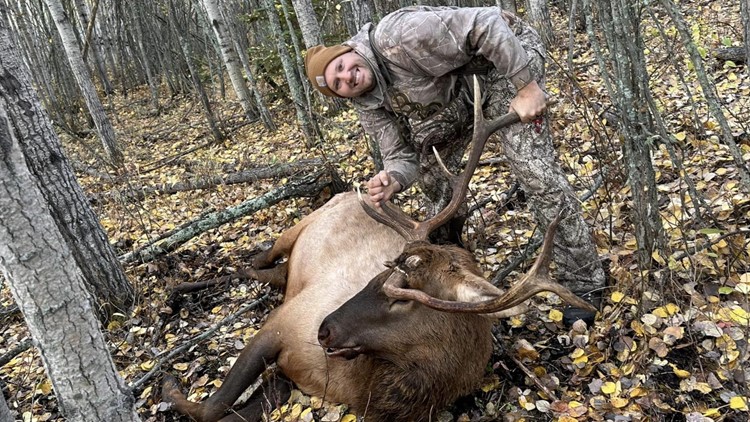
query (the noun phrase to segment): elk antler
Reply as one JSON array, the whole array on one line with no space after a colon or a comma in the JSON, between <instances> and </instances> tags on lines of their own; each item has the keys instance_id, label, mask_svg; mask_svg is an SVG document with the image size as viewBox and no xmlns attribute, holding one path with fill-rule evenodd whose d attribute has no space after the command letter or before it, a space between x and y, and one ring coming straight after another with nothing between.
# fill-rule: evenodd
<instances>
[{"instance_id":1,"label":"elk antler","mask_svg":"<svg viewBox=\"0 0 750 422\"><path fill-rule=\"evenodd\" d=\"M407 275L399 269L395 269L384 285L384 290L388 297L396 299L414 300L436 310L459 313L492 313L509 309L525 301L539 292L547 291L555 293L570 305L593 312L598 311L595 307L577 296L567 288L551 280L549 276L549 266L552 253L553 241L557 226L562 216L561 212L549 226L545 236L541 252L531 269L524 276L521 281L515 284L503 294L495 298L480 302L460 302L443 300L431 296L420 290L400 288L401 279Z\"/></svg>"},{"instance_id":2,"label":"elk antler","mask_svg":"<svg viewBox=\"0 0 750 422\"><path fill-rule=\"evenodd\" d=\"M401 210L386 202L381 208L383 212L379 212L369 206L360 195L360 202L368 215L379 222L392 228L404 237L407 241L426 240L429 234L449 220L458 210L466 195L469 182L479 161L485 144L490 135L501 128L520 121L519 116L514 112L508 113L492 121L486 121L483 115L481 105L481 96L478 79L474 75L474 131L468 161L463 171L458 176L448 175L452 188L452 197L450 203L436 215L430 219L420 222L411 219Z\"/></svg>"}]
</instances>

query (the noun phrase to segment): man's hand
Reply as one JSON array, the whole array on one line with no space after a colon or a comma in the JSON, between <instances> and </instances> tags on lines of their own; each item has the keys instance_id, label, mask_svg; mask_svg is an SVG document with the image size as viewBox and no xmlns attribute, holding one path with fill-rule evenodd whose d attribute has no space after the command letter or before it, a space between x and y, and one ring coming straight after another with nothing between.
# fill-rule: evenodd
<instances>
[{"instance_id":1,"label":"man's hand","mask_svg":"<svg viewBox=\"0 0 750 422\"><path fill-rule=\"evenodd\" d=\"M372 178L366 183L370 200L378 207L380 206L382 202L388 201L395 193L400 191L401 189L400 183L393 178L384 170L383 170Z\"/></svg>"},{"instance_id":2,"label":"man's hand","mask_svg":"<svg viewBox=\"0 0 750 422\"><path fill-rule=\"evenodd\" d=\"M538 85L536 81L532 81L518 91L516 97L511 100L509 110L514 112L519 115L521 121L525 123L530 122L543 115L546 110L546 94Z\"/></svg>"}]
</instances>

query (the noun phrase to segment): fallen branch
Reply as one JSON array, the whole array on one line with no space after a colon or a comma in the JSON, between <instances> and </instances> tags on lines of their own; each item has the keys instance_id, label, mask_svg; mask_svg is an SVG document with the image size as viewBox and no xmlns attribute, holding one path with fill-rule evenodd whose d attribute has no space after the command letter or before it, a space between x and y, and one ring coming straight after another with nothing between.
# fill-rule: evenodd
<instances>
[{"instance_id":1,"label":"fallen branch","mask_svg":"<svg viewBox=\"0 0 750 422\"><path fill-rule=\"evenodd\" d=\"M13 316L17 314L20 314L20 310L17 305L11 305L6 307L0 308L0 319L4 319L7 317Z\"/></svg>"},{"instance_id":2,"label":"fallen branch","mask_svg":"<svg viewBox=\"0 0 750 422\"><path fill-rule=\"evenodd\" d=\"M215 228L244 216L269 207L283 200L303 196L315 196L326 186L330 183L329 177L319 180L326 172L320 171L316 173L300 178L291 182L285 186L277 188L259 197L247 200L237 206L209 214L203 218L194 220L183 229L170 236L119 257L120 261L125 264L137 261L143 263L148 262L159 256L175 250L180 246L196 236L208 230Z\"/></svg>"},{"instance_id":3,"label":"fallen branch","mask_svg":"<svg viewBox=\"0 0 750 422\"><path fill-rule=\"evenodd\" d=\"M289 177L312 168L324 165L323 159L310 159L296 162L257 168L245 171L224 175L203 177L176 183L168 183L151 186L141 186L91 195L90 199L98 202L110 198L123 197L134 200L141 200L150 195L157 194L173 194L178 192L210 188L220 185L228 185L242 183L249 183L264 179Z\"/></svg>"},{"instance_id":4,"label":"fallen branch","mask_svg":"<svg viewBox=\"0 0 750 422\"><path fill-rule=\"evenodd\" d=\"M745 54L745 50L744 46L734 46L730 47L725 47L719 48L714 51L713 56L718 60L722 62L731 61L737 64L745 63L746 59Z\"/></svg>"},{"instance_id":5,"label":"fallen branch","mask_svg":"<svg viewBox=\"0 0 750 422\"><path fill-rule=\"evenodd\" d=\"M0 358L0 368L8 363L19 354L24 352L29 349L32 345L32 341L30 339L26 339L4 354Z\"/></svg>"},{"instance_id":6,"label":"fallen branch","mask_svg":"<svg viewBox=\"0 0 750 422\"><path fill-rule=\"evenodd\" d=\"M541 381L536 375L536 374L527 367L518 359L510 354L510 357L514 362L526 375L533 383L549 397L550 401L557 401L559 400L555 394L545 385Z\"/></svg>"},{"instance_id":7,"label":"fallen branch","mask_svg":"<svg viewBox=\"0 0 750 422\"><path fill-rule=\"evenodd\" d=\"M689 250L681 252L681 253L673 258L678 261L693 255L699 252L709 248L713 245L718 243L722 240L732 236L741 235L750 235L750 230L741 229L736 231L726 233L709 240L708 242L704 244L699 246L695 246Z\"/></svg>"},{"instance_id":8,"label":"fallen branch","mask_svg":"<svg viewBox=\"0 0 750 422\"><path fill-rule=\"evenodd\" d=\"M142 377L130 385L131 390L135 391L139 389L167 362L171 360L176 356L187 350L194 345L210 337L214 333L222 327L236 320L243 314L257 307L270 297L270 293L267 293L258 299L242 307L237 311L200 334L195 336L180 346L168 352L162 352L153 358L158 359L151 370Z\"/></svg>"}]
</instances>

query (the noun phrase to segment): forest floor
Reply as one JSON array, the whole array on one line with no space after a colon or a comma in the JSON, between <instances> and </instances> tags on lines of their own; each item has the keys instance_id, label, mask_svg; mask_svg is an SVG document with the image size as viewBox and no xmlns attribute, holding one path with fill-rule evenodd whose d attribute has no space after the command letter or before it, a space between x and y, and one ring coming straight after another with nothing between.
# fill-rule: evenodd
<instances>
[{"instance_id":1,"label":"forest floor","mask_svg":"<svg viewBox=\"0 0 750 422\"><path fill-rule=\"evenodd\" d=\"M747 421L750 374L750 202L728 149L720 141L716 120L709 118L693 81L688 80L689 91L679 79L667 53L652 45L652 87L676 141L684 169L678 170L663 144L652 148L667 246L646 266L637 262L630 197L624 176L619 142L606 118L606 98L593 56L580 36L573 59L576 83L557 64L567 61L566 50L552 50L547 88L559 101L549 114L561 162L582 201L584 215L592 227L599 252L609 264L610 284L594 326L566 328L561 321L561 306L552 295L534 297L529 313L496 323L496 347L480 390L441 413L440 420L475 421L496 420ZM146 88L112 97L110 114L126 157L126 168L119 173L108 170L95 155L99 149L94 135L80 141L61 134L69 158L119 256L128 253L208 212L224 210L286 184L298 175L163 194L157 192L136 200L131 195L139 188L201 179L309 159L326 159L346 182L359 185L375 172L353 111L329 112L320 119L325 132L325 147L307 148L287 103L278 100L271 105L278 130L270 133L259 123L244 124L238 103L214 93L214 110L223 122L228 140L212 143L198 101L184 97L164 97L158 115L149 110ZM236 272L249 266L250 258L329 198L326 193L316 197L287 200L198 235L175 251L145 263L124 265L140 296L134 309L105 328L116 365L129 384L139 380L155 368L178 375L194 400L202 400L216 390L245 343L262 325L269 311L281 303L281 294L252 280L237 280ZM515 181L496 146L490 143L471 183L470 204L479 203L464 236L490 280L523 250L536 228L521 194L505 198ZM10 407L25 421L62 420L38 354L32 347L0 368ZM745 160L750 162L750 78L745 67L710 61L710 73ZM273 420L353 421L345 407L295 393L289 404L272 415ZM717 26L716 2L707 2L694 14L699 41L710 50L735 37L732 18ZM143 421L182 421L160 401L158 373L134 390ZM4 317L0 335L0 356L29 336L19 314ZM212 280L222 277L231 281L186 295L170 296L171 288L181 283ZM203 341L190 340L268 292L268 297L254 310L240 314ZM687 199L685 179L693 181L707 203L699 214ZM190 348L162 362L165 353L188 343ZM507 286L531 263L531 259L502 282ZM0 295L3 307L14 302L5 288ZM419 210L419 199L406 199L404 205Z\"/></svg>"}]
</instances>

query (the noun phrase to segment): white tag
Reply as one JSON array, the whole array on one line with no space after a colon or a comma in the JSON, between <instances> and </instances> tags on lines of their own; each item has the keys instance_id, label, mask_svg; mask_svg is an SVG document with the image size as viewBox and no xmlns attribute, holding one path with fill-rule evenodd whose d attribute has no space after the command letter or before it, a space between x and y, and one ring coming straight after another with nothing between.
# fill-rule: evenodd
<instances>
[{"instance_id":1,"label":"white tag","mask_svg":"<svg viewBox=\"0 0 750 422\"><path fill-rule=\"evenodd\" d=\"M327 85L324 76L316 76L316 82L317 82L319 87L326 87Z\"/></svg>"}]
</instances>

